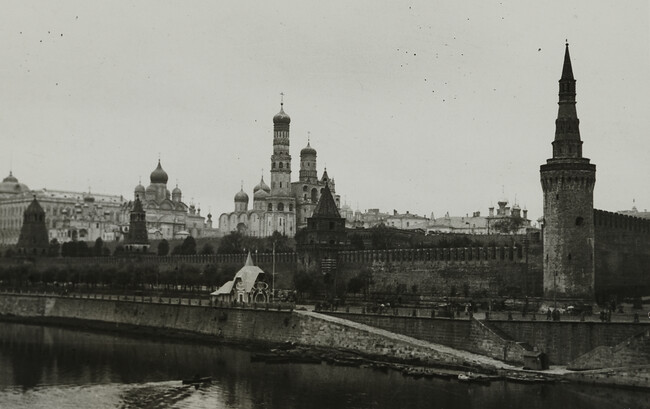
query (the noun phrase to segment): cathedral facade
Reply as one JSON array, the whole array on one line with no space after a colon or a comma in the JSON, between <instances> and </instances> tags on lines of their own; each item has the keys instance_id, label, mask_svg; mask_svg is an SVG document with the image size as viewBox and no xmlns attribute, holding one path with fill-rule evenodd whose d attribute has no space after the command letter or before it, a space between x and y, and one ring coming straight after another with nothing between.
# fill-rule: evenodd
<instances>
[{"instance_id":1,"label":"cathedral facade","mask_svg":"<svg viewBox=\"0 0 650 409\"><path fill-rule=\"evenodd\" d=\"M134 200L123 204L122 209L124 220L129 220L131 213L134 209L135 203L139 200L146 215L146 226L149 239L183 239L190 235L195 238L213 235L211 214L207 214L207 220L200 214L201 210L196 208L193 204L188 205L182 201L182 190L177 186L170 192L167 187L168 175L163 169L159 160L156 168L150 175L150 185L146 188L139 183L134 190Z\"/></svg>"},{"instance_id":2,"label":"cathedral facade","mask_svg":"<svg viewBox=\"0 0 650 409\"><path fill-rule=\"evenodd\" d=\"M291 183L290 126L291 119L284 111L281 102L281 111L273 117L274 130L273 135L273 152L271 156L271 186L265 183L263 177L253 190L253 207L249 210L249 197L243 188L234 197L235 206L233 212L221 214L219 218L219 230L222 235L235 231L257 237L268 237L276 231L293 238L297 230L307 225L307 219L311 216L326 185L335 193L335 181L329 178L326 169L319 180L317 170L317 152L309 144L300 151L300 168L298 181ZM340 207L340 197L335 195L336 206Z\"/></svg>"}]
</instances>

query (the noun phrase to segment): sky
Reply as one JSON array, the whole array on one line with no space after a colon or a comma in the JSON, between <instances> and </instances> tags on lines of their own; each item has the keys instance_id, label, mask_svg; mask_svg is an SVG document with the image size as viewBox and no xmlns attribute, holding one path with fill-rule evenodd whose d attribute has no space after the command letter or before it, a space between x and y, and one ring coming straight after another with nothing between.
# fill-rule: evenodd
<instances>
[{"instance_id":1,"label":"sky","mask_svg":"<svg viewBox=\"0 0 650 409\"><path fill-rule=\"evenodd\" d=\"M284 93L284 109L291 117L292 180L298 180L299 154L309 138L318 155L319 175L325 166L342 200L354 209L374 208L432 216L484 213L503 197L528 209L533 221L542 216L542 195L538 167L550 158L565 43L568 38L577 88L577 105L584 155L597 165L594 206L603 210L650 209L650 134L650 14L648 2L584 1L323 1L101 1L14 1L4 5L0 19L0 176L12 173L29 187L123 195L130 200L140 179L146 187L159 158L169 177L169 190L178 183L185 200L216 216L234 210L233 198L242 185L250 197L261 176L270 184L273 117L280 109L280 93Z\"/></svg>"}]
</instances>

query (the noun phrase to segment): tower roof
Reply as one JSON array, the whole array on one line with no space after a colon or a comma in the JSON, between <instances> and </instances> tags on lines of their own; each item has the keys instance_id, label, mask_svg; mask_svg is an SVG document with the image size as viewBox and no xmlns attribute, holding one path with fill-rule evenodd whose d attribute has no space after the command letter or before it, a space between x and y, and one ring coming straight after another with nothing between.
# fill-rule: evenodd
<instances>
[{"instance_id":1,"label":"tower roof","mask_svg":"<svg viewBox=\"0 0 650 409\"><path fill-rule=\"evenodd\" d=\"M337 207L334 199L327 183L324 188L320 198L314 210L312 218L313 217L340 218L341 217Z\"/></svg>"},{"instance_id":2,"label":"tower roof","mask_svg":"<svg viewBox=\"0 0 650 409\"><path fill-rule=\"evenodd\" d=\"M28 206L24 212L24 215L31 215L36 214L40 215L45 213L43 209L40 204L36 198L36 195L34 195L33 199L29 206Z\"/></svg>"},{"instance_id":3,"label":"tower roof","mask_svg":"<svg viewBox=\"0 0 650 409\"><path fill-rule=\"evenodd\" d=\"M566 46L565 51L564 61L561 79L566 80L574 80L573 72L572 71L572 66L569 51L569 46L568 42L564 45Z\"/></svg>"}]
</instances>

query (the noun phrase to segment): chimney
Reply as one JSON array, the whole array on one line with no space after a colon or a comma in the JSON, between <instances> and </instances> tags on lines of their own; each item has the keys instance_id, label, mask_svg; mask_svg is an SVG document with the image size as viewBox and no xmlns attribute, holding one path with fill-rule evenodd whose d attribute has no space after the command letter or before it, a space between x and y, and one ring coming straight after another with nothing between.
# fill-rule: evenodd
<instances>
[{"instance_id":1,"label":"chimney","mask_svg":"<svg viewBox=\"0 0 650 409\"><path fill-rule=\"evenodd\" d=\"M489 207L489 217L493 217L494 215L494 207Z\"/></svg>"}]
</instances>

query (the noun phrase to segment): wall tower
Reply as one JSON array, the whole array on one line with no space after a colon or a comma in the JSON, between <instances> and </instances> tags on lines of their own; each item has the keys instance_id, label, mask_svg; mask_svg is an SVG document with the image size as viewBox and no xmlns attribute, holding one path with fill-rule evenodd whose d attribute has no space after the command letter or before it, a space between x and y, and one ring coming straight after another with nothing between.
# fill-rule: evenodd
<instances>
[{"instance_id":1,"label":"wall tower","mask_svg":"<svg viewBox=\"0 0 650 409\"><path fill-rule=\"evenodd\" d=\"M559 104L552 158L540 167L541 182L544 195L543 243L544 247L543 276L544 297L548 300L562 298L594 300L594 241L593 196L596 168L588 158L582 157L582 143L579 130L579 121L576 110L576 87L567 42L562 75L559 81Z\"/></svg>"}]
</instances>

